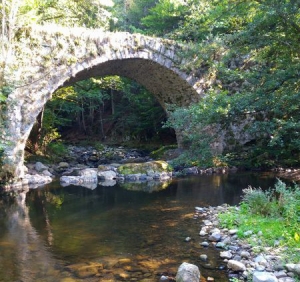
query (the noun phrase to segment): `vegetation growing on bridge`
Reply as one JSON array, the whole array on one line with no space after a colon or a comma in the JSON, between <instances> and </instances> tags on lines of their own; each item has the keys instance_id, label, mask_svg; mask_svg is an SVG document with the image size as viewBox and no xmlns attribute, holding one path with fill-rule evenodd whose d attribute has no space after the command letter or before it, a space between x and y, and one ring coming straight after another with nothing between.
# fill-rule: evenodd
<instances>
[{"instance_id":1,"label":"vegetation growing on bridge","mask_svg":"<svg viewBox=\"0 0 300 282\"><path fill-rule=\"evenodd\" d=\"M17 35L19 30L26 25L50 23L66 26L78 26L116 31L140 32L144 34L169 38L185 44L188 48L182 55L187 58L187 63L181 68L193 72L196 77L204 77L209 82L205 100L188 108L170 109L171 117L168 124L184 133L185 142L191 149L182 162L195 162L200 165L222 164L227 163L252 167L256 166L299 165L300 157L300 113L299 109L300 87L299 73L300 5L298 0L245 0L241 1L225 0L113 0L114 6L102 4L109 1L73 1L69 0L49 1L5 0L0 4L1 14L0 99L2 111L9 91L19 83L9 75L13 69L9 67L8 54L14 54L15 46L22 43ZM65 100L59 115L56 106L62 98L63 89L55 95L45 112L45 121L53 114L57 123L51 126L44 122L44 135L46 136L64 127L69 123L62 112L85 113L86 119L95 112L90 105L94 102L93 93L79 108L80 86L69 88L72 93L73 104ZM249 118L243 134L252 136L245 145L235 142L234 134L225 137L230 145L221 155L211 150L210 144L220 139L220 135L234 123ZM129 112L139 107L141 116L148 114L158 116L156 104L150 100L145 107L143 103L148 99L135 97ZM145 122L138 134L143 134L149 125ZM101 95L102 102L108 98L106 89ZM107 78L108 85L113 85L114 78ZM153 128L157 127L161 119L155 119ZM115 114L123 115L122 111L115 108ZM82 119L78 126L85 126ZM101 118L94 124L101 123ZM131 81L124 84L132 85ZM145 96L145 90L140 91Z\"/></svg>"}]
</instances>

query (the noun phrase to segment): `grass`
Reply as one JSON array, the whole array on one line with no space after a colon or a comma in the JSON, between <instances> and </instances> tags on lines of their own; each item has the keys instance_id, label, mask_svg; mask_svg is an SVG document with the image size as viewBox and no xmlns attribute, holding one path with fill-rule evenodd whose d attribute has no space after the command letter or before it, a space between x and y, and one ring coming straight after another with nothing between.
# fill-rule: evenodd
<instances>
[{"instance_id":1,"label":"grass","mask_svg":"<svg viewBox=\"0 0 300 282\"><path fill-rule=\"evenodd\" d=\"M220 223L223 228L238 229L238 236L251 245L255 251L260 252L267 251L273 248L272 252L277 252L284 256L290 262L298 263L300 259L300 222L299 218L300 214L300 188L296 185L293 187L287 187L282 181L278 180L273 190L264 191L250 187L244 190L244 197L239 207L230 207L226 213L219 214ZM251 236L244 232L252 230Z\"/></svg>"}]
</instances>

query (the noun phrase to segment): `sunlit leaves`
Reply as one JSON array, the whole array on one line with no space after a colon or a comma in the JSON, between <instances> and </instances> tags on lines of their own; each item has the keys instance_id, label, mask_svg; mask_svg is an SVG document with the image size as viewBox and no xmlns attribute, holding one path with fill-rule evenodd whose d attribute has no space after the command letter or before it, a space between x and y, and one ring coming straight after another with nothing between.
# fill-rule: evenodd
<instances>
[{"instance_id":1,"label":"sunlit leaves","mask_svg":"<svg viewBox=\"0 0 300 282\"><path fill-rule=\"evenodd\" d=\"M173 0L160 0L154 7L149 10L149 14L141 20L142 24L153 34L156 34L162 36L167 33L175 29L178 25L180 20L183 19L183 15L185 14L188 9L187 5L178 2Z\"/></svg>"}]
</instances>

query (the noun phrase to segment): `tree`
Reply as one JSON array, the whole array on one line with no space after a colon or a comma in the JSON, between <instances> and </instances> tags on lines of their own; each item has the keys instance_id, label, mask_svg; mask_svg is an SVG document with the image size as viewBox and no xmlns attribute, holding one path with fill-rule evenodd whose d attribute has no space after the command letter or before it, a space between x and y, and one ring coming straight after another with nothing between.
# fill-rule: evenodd
<instances>
[{"instance_id":1,"label":"tree","mask_svg":"<svg viewBox=\"0 0 300 282\"><path fill-rule=\"evenodd\" d=\"M59 89L54 94L52 100L47 103L44 114L42 133L39 142L39 149L44 152L52 141L61 137L71 139L75 135L77 139L81 136L104 141L121 142L128 139L133 140L145 141L150 140L159 140L164 132L169 132L174 139L172 131L166 129L162 129L162 124L166 119L166 114L162 108L150 93L138 84L130 80L116 76L109 76L105 77L95 78L79 82L72 86ZM32 132L34 136L30 137L30 143L26 144L30 148L34 147L35 142L36 132Z\"/></svg>"},{"instance_id":2,"label":"tree","mask_svg":"<svg viewBox=\"0 0 300 282\"><path fill-rule=\"evenodd\" d=\"M141 19L148 15L149 11L155 4L157 0L114 0L115 4L115 8L113 12L113 18L117 19L114 25L114 29L124 31L144 33L146 32L142 24Z\"/></svg>"},{"instance_id":3,"label":"tree","mask_svg":"<svg viewBox=\"0 0 300 282\"><path fill-rule=\"evenodd\" d=\"M183 2L172 0L159 0L157 4L149 10L148 14L140 20L142 24L146 29L149 33L161 36L172 31L176 29L183 18L185 13L188 11L188 6Z\"/></svg>"},{"instance_id":4,"label":"tree","mask_svg":"<svg viewBox=\"0 0 300 282\"><path fill-rule=\"evenodd\" d=\"M244 154L249 166L273 166L277 164L300 164L299 136L300 132L299 99L299 51L298 44L300 35L299 30L300 22L298 1L272 1L268 0L252 1L231 1L219 0L209 2L201 1L199 6L194 5L196 1L190 1L191 12L187 14L182 24L173 34L173 38L192 42L188 56L193 58L192 64L184 66L210 79L211 83L208 88L204 105L193 105L188 109L178 109L173 116L174 127L181 123L182 113L192 120L187 136L192 145L198 146L199 139L195 134L197 127L192 125L197 121L205 126L212 125L217 125L224 129L239 120L243 120L250 115L255 119L247 125L244 132L254 137L253 142L243 148L244 152L240 153L239 158ZM234 150L241 150L241 148L233 148L227 152L233 155Z\"/></svg>"},{"instance_id":5,"label":"tree","mask_svg":"<svg viewBox=\"0 0 300 282\"><path fill-rule=\"evenodd\" d=\"M60 0L56 1L50 0L51 1L43 0L25 0L20 8L20 13L28 15L25 23L30 24L34 23L39 24L52 23L67 26L77 26L91 28L103 28L107 30L109 27L109 22L111 14L109 10L113 7L113 1L97 1L91 0L85 1L81 0L77 1L73 0Z\"/></svg>"}]
</instances>

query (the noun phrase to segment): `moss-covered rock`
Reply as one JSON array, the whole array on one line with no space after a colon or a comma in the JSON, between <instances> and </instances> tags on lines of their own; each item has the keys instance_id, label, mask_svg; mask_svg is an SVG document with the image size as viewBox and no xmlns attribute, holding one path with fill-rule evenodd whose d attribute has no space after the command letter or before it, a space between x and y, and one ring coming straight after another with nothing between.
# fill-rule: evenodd
<instances>
[{"instance_id":1,"label":"moss-covered rock","mask_svg":"<svg viewBox=\"0 0 300 282\"><path fill-rule=\"evenodd\" d=\"M130 163L122 165L117 169L118 173L125 175L133 174L137 174L139 173L144 174L155 173L159 173L172 171L172 168L167 162L159 160L160 161L154 161L142 163Z\"/></svg>"}]
</instances>

